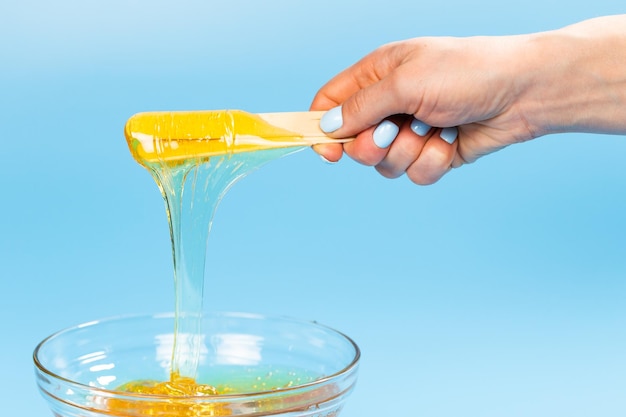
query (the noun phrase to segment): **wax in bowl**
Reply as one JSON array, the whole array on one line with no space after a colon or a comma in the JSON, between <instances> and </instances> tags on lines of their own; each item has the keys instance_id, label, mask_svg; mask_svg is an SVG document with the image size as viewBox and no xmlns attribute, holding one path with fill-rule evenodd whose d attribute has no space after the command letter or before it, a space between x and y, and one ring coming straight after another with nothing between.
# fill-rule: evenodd
<instances>
[{"instance_id":1,"label":"wax in bowl","mask_svg":"<svg viewBox=\"0 0 626 417\"><path fill-rule=\"evenodd\" d=\"M202 316L202 332L198 335L178 334L178 338L200 338L201 345L197 374L189 377L200 385L214 387L217 393L205 390L194 395L158 395L124 391L129 384L169 381L172 371L172 350L174 339L174 314L164 314L121 317L94 321L63 330L48 337L37 346L34 353L35 370L38 387L56 417L92 417L111 416L140 417L156 415L166 417L193 416L243 416L336 417L356 384L360 352L358 346L347 335L317 323L288 318L239 313L211 313Z\"/></svg>"}]
</instances>

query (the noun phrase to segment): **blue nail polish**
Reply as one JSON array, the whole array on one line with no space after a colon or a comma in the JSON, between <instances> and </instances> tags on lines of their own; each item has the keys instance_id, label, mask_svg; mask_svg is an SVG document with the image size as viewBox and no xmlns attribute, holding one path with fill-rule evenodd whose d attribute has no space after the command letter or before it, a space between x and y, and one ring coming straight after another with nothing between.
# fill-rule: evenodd
<instances>
[{"instance_id":1,"label":"blue nail polish","mask_svg":"<svg viewBox=\"0 0 626 417\"><path fill-rule=\"evenodd\" d=\"M455 127L451 127L449 128L445 128L441 130L440 136L443 140L450 144L454 143L458 135L458 129Z\"/></svg>"},{"instance_id":2,"label":"blue nail polish","mask_svg":"<svg viewBox=\"0 0 626 417\"><path fill-rule=\"evenodd\" d=\"M335 131L342 127L343 123L342 108L340 105L329 110L324 114L320 120L320 127L322 131L326 133L330 133Z\"/></svg>"},{"instance_id":3,"label":"blue nail polish","mask_svg":"<svg viewBox=\"0 0 626 417\"><path fill-rule=\"evenodd\" d=\"M431 126L417 119L413 119L413 120L410 125L411 130L416 134L420 136L425 136L431 128Z\"/></svg>"},{"instance_id":4,"label":"blue nail polish","mask_svg":"<svg viewBox=\"0 0 626 417\"><path fill-rule=\"evenodd\" d=\"M396 137L399 131L399 127L394 123L388 120L385 120L377 126L373 133L373 140L376 146L382 149L389 147Z\"/></svg>"}]
</instances>

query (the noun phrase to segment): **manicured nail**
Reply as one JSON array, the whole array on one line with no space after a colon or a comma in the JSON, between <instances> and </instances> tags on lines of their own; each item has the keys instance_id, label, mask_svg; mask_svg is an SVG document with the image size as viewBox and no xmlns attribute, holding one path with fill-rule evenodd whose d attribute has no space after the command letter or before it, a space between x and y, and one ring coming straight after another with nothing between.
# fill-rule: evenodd
<instances>
[{"instance_id":1,"label":"manicured nail","mask_svg":"<svg viewBox=\"0 0 626 417\"><path fill-rule=\"evenodd\" d=\"M336 161L334 162L327 159L322 155L320 154L319 156L322 161L328 164L334 164L338 163Z\"/></svg>"},{"instance_id":2,"label":"manicured nail","mask_svg":"<svg viewBox=\"0 0 626 417\"><path fill-rule=\"evenodd\" d=\"M454 143L458 135L458 129L455 127L451 127L449 128L445 128L441 130L440 137L445 141L450 144Z\"/></svg>"},{"instance_id":3,"label":"manicured nail","mask_svg":"<svg viewBox=\"0 0 626 417\"><path fill-rule=\"evenodd\" d=\"M373 133L373 140L376 146L382 149L389 147L396 137L399 131L399 127L394 123L388 120L385 120L377 126Z\"/></svg>"},{"instance_id":4,"label":"manicured nail","mask_svg":"<svg viewBox=\"0 0 626 417\"><path fill-rule=\"evenodd\" d=\"M431 126L417 119L413 119L413 120L410 125L411 130L416 134L420 136L425 136L431 128Z\"/></svg>"},{"instance_id":5,"label":"manicured nail","mask_svg":"<svg viewBox=\"0 0 626 417\"><path fill-rule=\"evenodd\" d=\"M342 112L342 108L340 105L329 110L324 114L320 120L320 127L322 131L326 133L330 133L335 131L342 127L343 123Z\"/></svg>"}]
</instances>

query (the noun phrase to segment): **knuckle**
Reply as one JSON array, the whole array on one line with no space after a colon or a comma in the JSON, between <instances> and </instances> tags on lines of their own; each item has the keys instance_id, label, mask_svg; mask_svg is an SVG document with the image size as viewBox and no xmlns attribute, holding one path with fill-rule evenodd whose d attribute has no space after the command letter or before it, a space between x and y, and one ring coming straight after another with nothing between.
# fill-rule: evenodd
<instances>
[{"instance_id":1,"label":"knuckle","mask_svg":"<svg viewBox=\"0 0 626 417\"><path fill-rule=\"evenodd\" d=\"M419 185L430 185L436 182L450 169L451 159L449 154L443 149L435 147L431 147L420 154L419 158L407 171L407 175L411 181Z\"/></svg>"},{"instance_id":2,"label":"knuckle","mask_svg":"<svg viewBox=\"0 0 626 417\"><path fill-rule=\"evenodd\" d=\"M400 153L406 157L416 159L422 150L425 143L417 138L411 137L410 138L398 137L394 143L394 146ZM398 140L403 139L405 140Z\"/></svg>"},{"instance_id":3,"label":"knuckle","mask_svg":"<svg viewBox=\"0 0 626 417\"><path fill-rule=\"evenodd\" d=\"M424 186L433 184L435 181L423 176L421 172L412 170L408 170L407 172L407 176L414 184Z\"/></svg>"},{"instance_id":4,"label":"knuckle","mask_svg":"<svg viewBox=\"0 0 626 417\"><path fill-rule=\"evenodd\" d=\"M384 177L390 179L394 179L400 177L403 173L402 171L394 170L393 167L389 167L380 165L377 165L375 168L377 172L383 176Z\"/></svg>"},{"instance_id":5,"label":"knuckle","mask_svg":"<svg viewBox=\"0 0 626 417\"><path fill-rule=\"evenodd\" d=\"M451 160L448 150L437 147L432 147L427 155L431 160L430 162L433 167L438 170L445 170L450 164Z\"/></svg>"},{"instance_id":6,"label":"knuckle","mask_svg":"<svg viewBox=\"0 0 626 417\"><path fill-rule=\"evenodd\" d=\"M349 114L353 114L357 115L362 113L366 109L368 102L365 93L364 95L364 90L359 90L352 98L352 99L347 101L344 106Z\"/></svg>"}]
</instances>

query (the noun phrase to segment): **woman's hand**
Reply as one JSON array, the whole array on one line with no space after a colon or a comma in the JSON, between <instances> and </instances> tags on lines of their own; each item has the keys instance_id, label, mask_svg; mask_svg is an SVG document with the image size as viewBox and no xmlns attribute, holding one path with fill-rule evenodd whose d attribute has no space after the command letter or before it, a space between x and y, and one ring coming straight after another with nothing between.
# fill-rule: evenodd
<instances>
[{"instance_id":1,"label":"woman's hand","mask_svg":"<svg viewBox=\"0 0 626 417\"><path fill-rule=\"evenodd\" d=\"M456 38L418 38L384 45L339 74L318 91L311 106L311 110L329 110L321 120L321 129L337 138L357 135L356 139L350 143L316 145L313 149L330 162L339 160L343 152L362 164L373 166L385 177L393 178L406 174L414 183L426 185L436 182L448 171L509 145L550 133L565 131L591 131L617 133L626 132L626 15L595 19L552 32L513 36Z\"/></svg>"}]
</instances>

